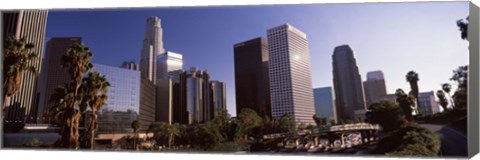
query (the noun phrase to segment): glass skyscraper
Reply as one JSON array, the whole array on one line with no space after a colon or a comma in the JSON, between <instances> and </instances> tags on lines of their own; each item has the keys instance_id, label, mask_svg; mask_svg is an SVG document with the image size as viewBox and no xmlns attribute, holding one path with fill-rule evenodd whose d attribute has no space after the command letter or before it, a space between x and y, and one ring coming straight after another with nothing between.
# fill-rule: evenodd
<instances>
[{"instance_id":1,"label":"glass skyscraper","mask_svg":"<svg viewBox=\"0 0 480 160\"><path fill-rule=\"evenodd\" d=\"M333 62L333 78L335 93L337 113L337 120L345 122L350 121L355 121L359 118L363 118L366 110L364 93L361 78L354 54L354 51L347 45L342 45L336 47L332 56Z\"/></svg>"},{"instance_id":2,"label":"glass skyscraper","mask_svg":"<svg viewBox=\"0 0 480 160\"><path fill-rule=\"evenodd\" d=\"M269 73L270 89L272 109L272 117L280 117L286 114L293 116L297 122L303 122L309 124L315 124L311 116L315 114L314 107L310 68L310 57L309 53L307 35L299 30L288 24L284 24L267 30L269 59Z\"/></svg>"},{"instance_id":3,"label":"glass skyscraper","mask_svg":"<svg viewBox=\"0 0 480 160\"><path fill-rule=\"evenodd\" d=\"M320 88L314 88L313 91L314 95L315 111L317 116L322 118L326 118L329 120L333 120L336 122L335 101L334 95L332 87L324 87Z\"/></svg>"},{"instance_id":4,"label":"glass skyscraper","mask_svg":"<svg viewBox=\"0 0 480 160\"><path fill-rule=\"evenodd\" d=\"M217 111L222 110L226 111L226 86L224 82L216 81L210 81L210 103L211 107L210 110L214 112L211 114L210 115L209 119L213 119L217 112Z\"/></svg>"},{"instance_id":5,"label":"glass skyscraper","mask_svg":"<svg viewBox=\"0 0 480 160\"><path fill-rule=\"evenodd\" d=\"M240 43L234 44L234 55L235 77L235 82L236 110L238 115L243 108L249 108L257 112L258 116L264 117L266 116L271 117L270 91L268 69L268 48L266 39L260 37Z\"/></svg>"},{"instance_id":6,"label":"glass skyscraper","mask_svg":"<svg viewBox=\"0 0 480 160\"><path fill-rule=\"evenodd\" d=\"M175 84L179 83L179 74L181 73L183 66L183 57L181 54L172 52L167 50L165 53L158 55L156 60L157 62L157 72L155 81L157 86L157 98L156 121L161 121L171 123L173 122L173 109L177 106L173 106L178 104L178 99L175 94L174 88Z\"/></svg>"},{"instance_id":7,"label":"glass skyscraper","mask_svg":"<svg viewBox=\"0 0 480 160\"><path fill-rule=\"evenodd\" d=\"M94 68L92 70L100 73L105 76L110 85L107 93L108 99L105 105L99 110L99 127L98 132L107 134L122 133L132 133L131 123L138 118L140 111L140 86L141 84L140 71L131 70L127 69L99 64L94 64Z\"/></svg>"}]
</instances>

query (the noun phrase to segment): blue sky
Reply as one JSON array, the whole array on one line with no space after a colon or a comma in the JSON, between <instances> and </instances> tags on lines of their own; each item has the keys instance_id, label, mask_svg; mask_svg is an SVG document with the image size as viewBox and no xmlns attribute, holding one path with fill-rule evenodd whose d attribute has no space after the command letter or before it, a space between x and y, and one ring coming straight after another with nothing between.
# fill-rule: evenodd
<instances>
[{"instance_id":1,"label":"blue sky","mask_svg":"<svg viewBox=\"0 0 480 160\"><path fill-rule=\"evenodd\" d=\"M133 60L139 63L141 45L147 17L156 16L162 18L163 37L165 49L183 54L185 70L192 66L209 71L212 79L227 82L227 108L232 115L236 115L235 106L233 44L261 36L265 38L267 29L286 23L289 23L307 34L311 59L312 86L315 87L333 86L331 56L336 45L349 44L354 50L362 80L366 80L366 72L380 70L384 72L387 85L387 92L392 93L398 88L410 90L404 75L411 70L418 71L420 79L419 84L420 91L430 91L440 89L440 83L449 82L453 69L468 63L468 42L460 39L460 33L455 23L459 19L465 18L468 14L468 2L424 2L420 3L377 3L343 4L293 5L217 7L155 8L134 9L49 10L46 37L82 37L84 42L94 53L93 62L107 65L118 66L124 61Z\"/></svg>"}]
</instances>

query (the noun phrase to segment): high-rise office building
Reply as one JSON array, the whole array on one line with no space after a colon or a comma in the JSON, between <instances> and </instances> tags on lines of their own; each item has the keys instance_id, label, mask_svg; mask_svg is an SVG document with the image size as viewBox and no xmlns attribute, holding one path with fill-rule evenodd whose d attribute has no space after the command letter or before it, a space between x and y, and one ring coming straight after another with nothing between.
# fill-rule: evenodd
<instances>
[{"instance_id":1,"label":"high-rise office building","mask_svg":"<svg viewBox=\"0 0 480 160\"><path fill-rule=\"evenodd\" d=\"M234 44L234 56L235 78L236 104L236 108L237 114L240 113L243 108L249 108L257 112L262 118L266 116L271 117L272 114L270 100L270 88L268 70L268 48L266 39L260 37L240 43Z\"/></svg>"},{"instance_id":2,"label":"high-rise office building","mask_svg":"<svg viewBox=\"0 0 480 160\"><path fill-rule=\"evenodd\" d=\"M174 108L175 121L184 124L189 124L198 123L210 120L211 115L213 112L211 109L209 101L210 92L209 75L207 71L202 71L192 66L189 71L183 71L180 75L179 91L180 103L178 108Z\"/></svg>"},{"instance_id":3,"label":"high-rise office building","mask_svg":"<svg viewBox=\"0 0 480 160\"><path fill-rule=\"evenodd\" d=\"M269 76L272 112L272 117L280 117L286 114L293 116L296 121L311 124L315 124L311 116L315 113L314 108L310 68L310 57L309 53L307 35L299 30L288 24L284 24L267 30L269 59Z\"/></svg>"},{"instance_id":4,"label":"high-rise office building","mask_svg":"<svg viewBox=\"0 0 480 160\"><path fill-rule=\"evenodd\" d=\"M373 71L367 73L367 80L363 82L366 101L367 107L374 103L379 101L381 100L387 95L385 82L384 78L383 73L382 71Z\"/></svg>"},{"instance_id":5,"label":"high-rise office building","mask_svg":"<svg viewBox=\"0 0 480 160\"><path fill-rule=\"evenodd\" d=\"M425 115L429 115L434 114L440 112L440 107L435 98L435 92L433 91L429 91L431 92L421 92L420 91L418 99L419 97L420 108L418 108L419 113Z\"/></svg>"},{"instance_id":6,"label":"high-rise office building","mask_svg":"<svg viewBox=\"0 0 480 160\"><path fill-rule=\"evenodd\" d=\"M138 117L139 120L141 124L140 131L144 131L148 129L149 125L153 122L155 122L156 100L156 86L150 81L143 77L142 76L140 83L140 113ZM131 70L138 71L138 65L132 61L128 62L123 62L121 68L123 68Z\"/></svg>"},{"instance_id":7,"label":"high-rise office building","mask_svg":"<svg viewBox=\"0 0 480 160\"><path fill-rule=\"evenodd\" d=\"M344 122L351 121L355 121L362 117L361 115L366 111L364 93L361 78L355 57L354 52L348 45L342 45L335 47L332 57L333 61L333 78L335 93L337 112L337 119Z\"/></svg>"},{"instance_id":8,"label":"high-rise office building","mask_svg":"<svg viewBox=\"0 0 480 160\"><path fill-rule=\"evenodd\" d=\"M45 56L46 54L45 64L45 68L46 73L44 77L46 81L45 94L42 99L43 99L43 107L40 107L42 112L40 116L47 116L49 109L56 103L51 101L51 97L54 93L56 88L63 84L71 81L71 78L67 69L61 67L62 63L61 62L61 57L66 54L68 49L75 44L81 44L83 40L79 37L55 37L48 40L46 45L46 49ZM49 122L51 117L45 117L46 122Z\"/></svg>"},{"instance_id":9,"label":"high-rise office building","mask_svg":"<svg viewBox=\"0 0 480 160\"><path fill-rule=\"evenodd\" d=\"M332 120L336 122L337 122L336 118L335 105L335 100L334 96L333 89L332 87L324 87L320 88L315 88L313 89L315 108L315 114L319 117L323 118L327 118L328 120Z\"/></svg>"},{"instance_id":10,"label":"high-rise office building","mask_svg":"<svg viewBox=\"0 0 480 160\"><path fill-rule=\"evenodd\" d=\"M41 88L39 75L43 72L42 65L42 53L44 46L45 33L48 10L21 10L19 11L2 11L2 27L3 43L9 35L13 35L17 38L23 38L27 41L25 42L34 44L34 48L31 51L37 54L37 58L28 62L29 66L35 67L35 72L24 72L19 90L16 94L4 100L8 105L9 107L6 111L4 120L9 122L21 124L26 123L35 123L41 118L37 116L40 97L40 90Z\"/></svg>"},{"instance_id":11,"label":"high-rise office building","mask_svg":"<svg viewBox=\"0 0 480 160\"><path fill-rule=\"evenodd\" d=\"M156 111L157 113L156 120L171 123L173 122L173 109L177 106L173 106L178 103L178 99L175 97L174 86L175 84L179 83L179 75L182 71L183 63L183 58L181 54L169 51L165 52L165 53L158 55L156 60L157 62L157 72L156 76L157 94L157 107Z\"/></svg>"},{"instance_id":12,"label":"high-rise office building","mask_svg":"<svg viewBox=\"0 0 480 160\"><path fill-rule=\"evenodd\" d=\"M179 75L182 70L183 66L183 57L181 54L169 51L166 52L157 56L157 78L171 78L173 82L178 83L179 79Z\"/></svg>"},{"instance_id":13,"label":"high-rise office building","mask_svg":"<svg viewBox=\"0 0 480 160\"><path fill-rule=\"evenodd\" d=\"M162 40L163 32L161 26L161 22L160 18L156 17L147 17L147 23L144 36L143 45L141 50L140 65L141 76L155 83L157 65L156 60L157 55L159 55L165 52L163 45L163 38Z\"/></svg>"},{"instance_id":14,"label":"high-rise office building","mask_svg":"<svg viewBox=\"0 0 480 160\"><path fill-rule=\"evenodd\" d=\"M222 110L226 111L226 86L224 82L216 81L210 81L210 110L213 112L210 115L209 119L213 119L217 114L217 111Z\"/></svg>"},{"instance_id":15,"label":"high-rise office building","mask_svg":"<svg viewBox=\"0 0 480 160\"><path fill-rule=\"evenodd\" d=\"M95 64L91 71L96 71L105 76L106 80L110 83L107 93L108 99L105 105L101 107L100 111L98 113L98 122L99 124L98 133L103 134L119 134L132 133L131 124L134 120L138 119L140 114L142 114L140 108L141 83L140 72L138 71L126 69L118 67L110 66L99 64Z\"/></svg>"}]
</instances>

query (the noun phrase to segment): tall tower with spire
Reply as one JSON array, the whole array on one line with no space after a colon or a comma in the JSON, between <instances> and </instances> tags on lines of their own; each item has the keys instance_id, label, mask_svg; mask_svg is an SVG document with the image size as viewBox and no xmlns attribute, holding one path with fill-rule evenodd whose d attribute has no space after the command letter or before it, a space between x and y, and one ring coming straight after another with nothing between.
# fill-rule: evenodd
<instances>
[{"instance_id":1,"label":"tall tower with spire","mask_svg":"<svg viewBox=\"0 0 480 160\"><path fill-rule=\"evenodd\" d=\"M157 17L147 17L147 23L145 32L144 36L143 45L141 50L140 65L141 76L155 83L156 71L156 57L161 54L165 52L163 45L163 31L161 27L161 19Z\"/></svg>"}]
</instances>

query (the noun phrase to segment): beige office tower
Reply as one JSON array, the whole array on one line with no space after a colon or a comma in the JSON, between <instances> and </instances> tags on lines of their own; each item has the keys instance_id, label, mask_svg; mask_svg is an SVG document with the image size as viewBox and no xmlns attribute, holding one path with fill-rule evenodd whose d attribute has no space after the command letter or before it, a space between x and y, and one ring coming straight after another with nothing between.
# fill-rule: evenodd
<instances>
[{"instance_id":1,"label":"beige office tower","mask_svg":"<svg viewBox=\"0 0 480 160\"><path fill-rule=\"evenodd\" d=\"M16 123L20 125L26 123L35 123L41 118L37 116L40 94L39 77L42 70L42 53L44 45L45 33L48 10L21 10L19 11L6 11L2 12L2 29L3 41L5 41L8 35L13 35L17 38L25 38L26 42L35 44L33 51L39 56L35 60L29 61L29 66L35 67L35 72L24 72L22 77L20 89L16 94L11 97L6 99L9 107L5 114L5 123L9 122Z\"/></svg>"},{"instance_id":2,"label":"beige office tower","mask_svg":"<svg viewBox=\"0 0 480 160\"><path fill-rule=\"evenodd\" d=\"M161 54L165 52L163 45L163 41L162 39L163 33L161 26L161 22L160 18L156 17L149 17L147 20L146 30L145 31L142 49L141 48L140 66L141 76L155 83L156 73L156 57Z\"/></svg>"},{"instance_id":3,"label":"beige office tower","mask_svg":"<svg viewBox=\"0 0 480 160\"><path fill-rule=\"evenodd\" d=\"M288 24L286 24L272 28L267 31L269 59L269 76L272 112L272 117L278 118L286 114L293 116L298 124L302 122L308 124L314 124L312 117L315 112L314 107L312 86L310 68L310 57L309 53L307 35L301 31Z\"/></svg>"}]
</instances>

